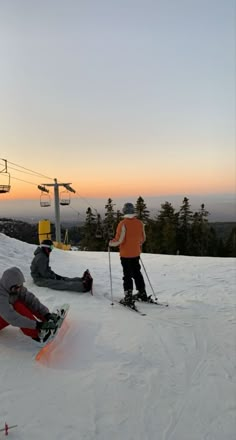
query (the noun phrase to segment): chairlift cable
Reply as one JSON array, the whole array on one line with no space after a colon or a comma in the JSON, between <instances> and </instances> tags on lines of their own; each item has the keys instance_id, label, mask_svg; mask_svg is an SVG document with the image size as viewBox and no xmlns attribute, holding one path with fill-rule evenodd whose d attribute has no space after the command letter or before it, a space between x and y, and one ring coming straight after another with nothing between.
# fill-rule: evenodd
<instances>
[{"instance_id":1,"label":"chairlift cable","mask_svg":"<svg viewBox=\"0 0 236 440\"><path fill-rule=\"evenodd\" d=\"M32 184L30 185L38 186L38 185L32 182L31 182L21 179L14 177L11 176L11 179L17 180L25 183Z\"/></svg>"},{"instance_id":2,"label":"chairlift cable","mask_svg":"<svg viewBox=\"0 0 236 440\"><path fill-rule=\"evenodd\" d=\"M8 165L8 169L9 169L22 173L27 174L33 176L35 176L35 173L33 172L29 172L18 169L10 166L10 168ZM37 174L36 177L38 177ZM43 177L45 177L44 175Z\"/></svg>"},{"instance_id":3,"label":"chairlift cable","mask_svg":"<svg viewBox=\"0 0 236 440\"><path fill-rule=\"evenodd\" d=\"M52 178L47 176L40 173L34 171L25 167L19 165L9 161L7 161L9 165L10 164L16 166L19 168L20 168L24 170L29 171L33 173L38 176L48 178L46 179L55 180ZM19 169L18 171L20 171Z\"/></svg>"},{"instance_id":4,"label":"chairlift cable","mask_svg":"<svg viewBox=\"0 0 236 440\"><path fill-rule=\"evenodd\" d=\"M93 207L91 203L87 199L83 197L76 191L76 193L80 199L84 200L96 213L97 215L98 213L97 209Z\"/></svg>"}]
</instances>

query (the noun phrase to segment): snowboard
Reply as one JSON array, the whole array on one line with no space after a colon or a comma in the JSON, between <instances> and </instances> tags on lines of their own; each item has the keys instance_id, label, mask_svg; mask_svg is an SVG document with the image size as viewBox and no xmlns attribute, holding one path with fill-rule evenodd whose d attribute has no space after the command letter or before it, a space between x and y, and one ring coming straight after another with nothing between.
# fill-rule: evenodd
<instances>
[{"instance_id":1,"label":"snowboard","mask_svg":"<svg viewBox=\"0 0 236 440\"><path fill-rule=\"evenodd\" d=\"M43 354L52 343L57 337L60 332L60 330L62 327L65 319L68 313L70 306L69 304L63 304L63 305L55 307L52 311L52 313L56 313L58 315L58 319L56 328L53 332L52 330L50 337L44 342L40 343L40 349L36 355L35 360L39 360Z\"/></svg>"}]
</instances>

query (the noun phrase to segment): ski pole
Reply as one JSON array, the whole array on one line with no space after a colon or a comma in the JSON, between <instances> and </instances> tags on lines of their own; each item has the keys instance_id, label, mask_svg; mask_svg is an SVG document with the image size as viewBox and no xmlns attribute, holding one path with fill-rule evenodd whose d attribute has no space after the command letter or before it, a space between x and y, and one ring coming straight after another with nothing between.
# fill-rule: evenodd
<instances>
[{"instance_id":1,"label":"ski pole","mask_svg":"<svg viewBox=\"0 0 236 440\"><path fill-rule=\"evenodd\" d=\"M110 247L108 245L108 249L109 265L109 269L110 281L110 285L111 299L112 303L111 301L111 305L114 305L113 300L113 295L112 280L111 265Z\"/></svg>"},{"instance_id":2,"label":"ski pole","mask_svg":"<svg viewBox=\"0 0 236 440\"><path fill-rule=\"evenodd\" d=\"M6 437L8 434L8 430L14 428L18 426L19 425L14 425L10 426L6 423L5 422L5 427L2 429L0 429L0 432L5 432Z\"/></svg>"},{"instance_id":3,"label":"ski pole","mask_svg":"<svg viewBox=\"0 0 236 440\"><path fill-rule=\"evenodd\" d=\"M148 281L151 289L154 296L155 300L159 300L158 299L155 293L150 280L145 267L143 262L141 258L141 257L140 255L140 260L144 271Z\"/></svg>"}]
</instances>

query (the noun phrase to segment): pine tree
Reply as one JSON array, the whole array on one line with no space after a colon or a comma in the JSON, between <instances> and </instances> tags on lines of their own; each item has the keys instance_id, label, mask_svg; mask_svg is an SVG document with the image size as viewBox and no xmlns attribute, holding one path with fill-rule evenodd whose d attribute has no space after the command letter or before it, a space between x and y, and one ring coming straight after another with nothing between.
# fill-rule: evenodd
<instances>
[{"instance_id":1,"label":"pine tree","mask_svg":"<svg viewBox=\"0 0 236 440\"><path fill-rule=\"evenodd\" d=\"M85 224L83 229L84 231L84 235L81 241L81 245L82 249L90 250L94 250L95 242L96 221L96 219L95 215L92 212L91 208L89 207L86 212L86 217Z\"/></svg>"},{"instance_id":2,"label":"pine tree","mask_svg":"<svg viewBox=\"0 0 236 440\"><path fill-rule=\"evenodd\" d=\"M102 223L101 219L101 216L98 212L97 214L96 228L95 237L98 239L102 239L103 237Z\"/></svg>"},{"instance_id":3,"label":"pine tree","mask_svg":"<svg viewBox=\"0 0 236 440\"><path fill-rule=\"evenodd\" d=\"M143 198L140 196L139 196L136 202L135 207L135 211L136 217L144 223L145 227L146 240L143 245L142 247L142 251L143 253L147 252L150 232L149 221L150 212L147 208Z\"/></svg>"},{"instance_id":4,"label":"pine tree","mask_svg":"<svg viewBox=\"0 0 236 440\"><path fill-rule=\"evenodd\" d=\"M146 237L145 248L145 252L150 253L160 253L160 243L159 241L160 235L158 227L158 222L154 219L150 219L148 222L147 226L145 228Z\"/></svg>"},{"instance_id":5,"label":"pine tree","mask_svg":"<svg viewBox=\"0 0 236 440\"><path fill-rule=\"evenodd\" d=\"M179 225L178 229L177 242L178 252L183 255L191 255L191 226L193 218L193 214L190 205L189 200L186 196L183 200L182 206L180 207L179 216L178 215L179 221Z\"/></svg>"},{"instance_id":6,"label":"pine tree","mask_svg":"<svg viewBox=\"0 0 236 440\"><path fill-rule=\"evenodd\" d=\"M193 217L193 221L191 229L191 246L192 254L201 256L208 255L208 249L210 234L210 228L208 222L208 218L209 212L205 210L204 203L199 211L194 213Z\"/></svg>"},{"instance_id":7,"label":"pine tree","mask_svg":"<svg viewBox=\"0 0 236 440\"><path fill-rule=\"evenodd\" d=\"M236 227L234 227L231 232L226 242L226 255L230 257L236 257Z\"/></svg>"},{"instance_id":8,"label":"pine tree","mask_svg":"<svg viewBox=\"0 0 236 440\"><path fill-rule=\"evenodd\" d=\"M115 231L117 227L119 222L122 220L123 216L123 214L119 211L121 210L117 210L115 214L115 221L114 225L115 229Z\"/></svg>"},{"instance_id":9,"label":"pine tree","mask_svg":"<svg viewBox=\"0 0 236 440\"><path fill-rule=\"evenodd\" d=\"M208 255L213 257L218 256L222 257L226 256L225 253L225 247L222 239L219 239L217 236L215 229L211 226L210 228L209 226L208 243Z\"/></svg>"},{"instance_id":10,"label":"pine tree","mask_svg":"<svg viewBox=\"0 0 236 440\"><path fill-rule=\"evenodd\" d=\"M145 224L148 223L149 218L150 214L150 212L147 208L143 198L140 195L136 202L135 207L135 211L137 218L144 222Z\"/></svg>"},{"instance_id":11,"label":"pine tree","mask_svg":"<svg viewBox=\"0 0 236 440\"><path fill-rule=\"evenodd\" d=\"M158 232L159 238L158 236L159 247L160 253L169 254L176 254L177 250L176 235L177 226L178 222L178 214L175 213L175 210L169 201L164 203L165 204L161 204L161 209L157 217L158 228Z\"/></svg>"},{"instance_id":12,"label":"pine tree","mask_svg":"<svg viewBox=\"0 0 236 440\"><path fill-rule=\"evenodd\" d=\"M116 219L114 209L115 204L114 204L112 199L110 198L109 198L105 207L106 212L105 213L105 217L103 222L103 226L104 236L105 240L108 241L114 236L115 230Z\"/></svg>"}]
</instances>

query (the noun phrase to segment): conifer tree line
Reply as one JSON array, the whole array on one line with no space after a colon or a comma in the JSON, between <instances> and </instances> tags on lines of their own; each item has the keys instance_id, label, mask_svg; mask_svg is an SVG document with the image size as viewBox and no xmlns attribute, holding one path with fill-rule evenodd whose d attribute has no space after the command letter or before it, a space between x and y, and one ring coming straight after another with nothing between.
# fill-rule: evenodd
<instances>
[{"instance_id":1,"label":"conifer tree line","mask_svg":"<svg viewBox=\"0 0 236 440\"><path fill-rule=\"evenodd\" d=\"M135 204L135 212L137 217L145 223L146 241L143 247L142 251L147 253L198 256L220 256L224 257L228 256L232 257L236 257L236 227L233 228L228 238L224 241L218 237L213 226L209 224L208 218L209 213L202 203L198 211L193 212L188 198L184 197L182 204L178 211L167 201L161 205L157 215L153 218L150 217L150 213L143 198L139 196ZM110 197L105 206L105 214L103 219L99 213L94 214L89 206L86 212L86 217L85 224L79 228L79 245L81 250L98 251L107 251L109 240L114 237L117 225L123 217L122 212L115 209L115 204ZM112 249L114 252L118 249Z\"/></svg>"}]
</instances>

